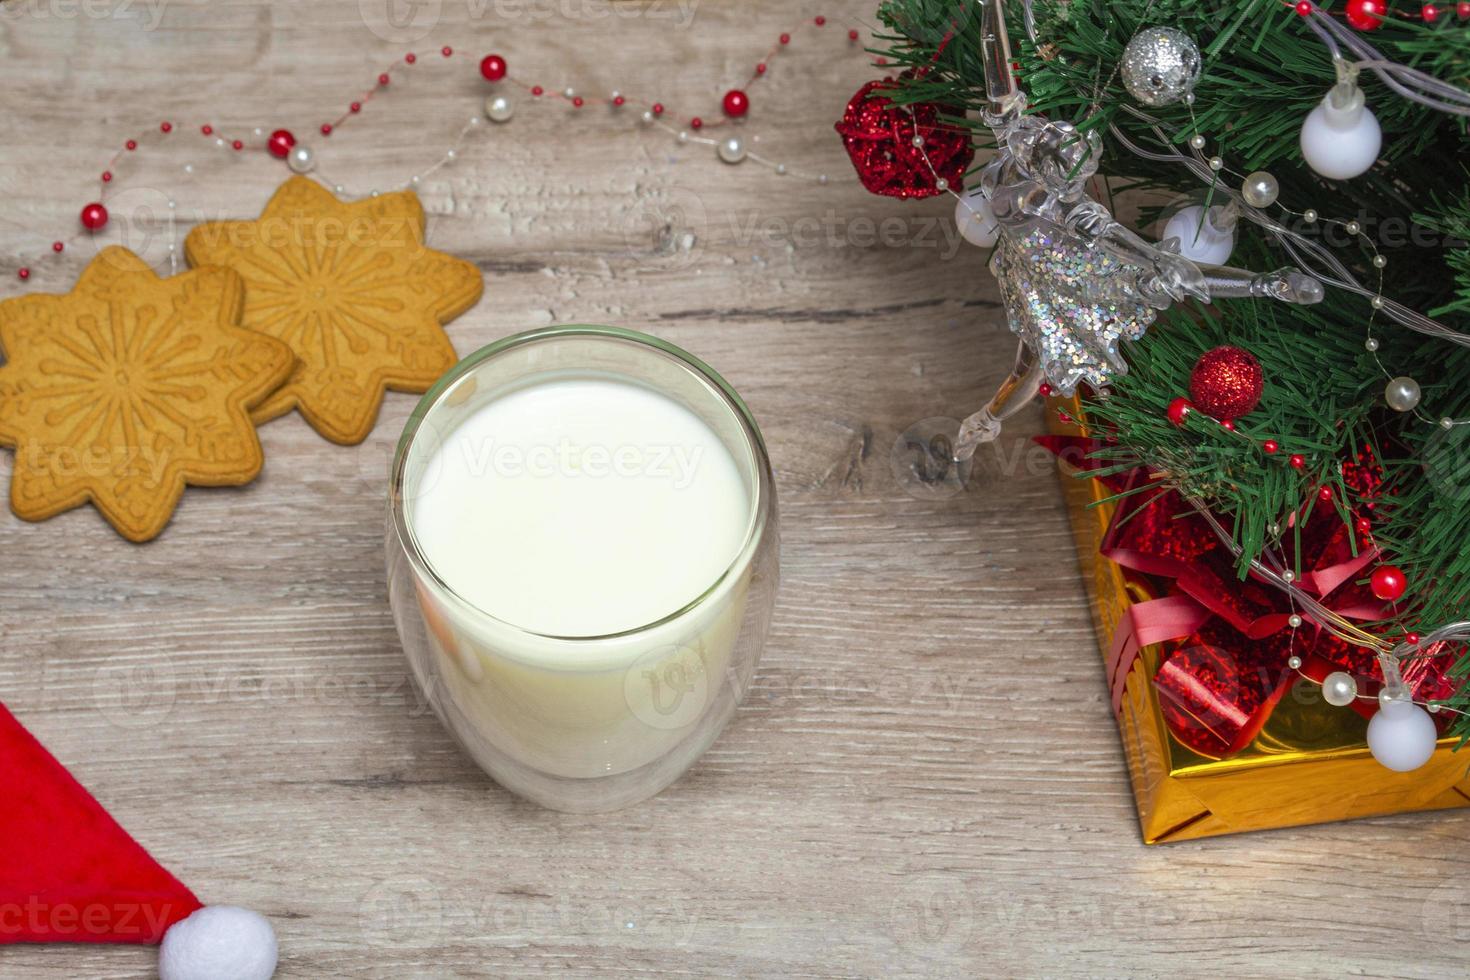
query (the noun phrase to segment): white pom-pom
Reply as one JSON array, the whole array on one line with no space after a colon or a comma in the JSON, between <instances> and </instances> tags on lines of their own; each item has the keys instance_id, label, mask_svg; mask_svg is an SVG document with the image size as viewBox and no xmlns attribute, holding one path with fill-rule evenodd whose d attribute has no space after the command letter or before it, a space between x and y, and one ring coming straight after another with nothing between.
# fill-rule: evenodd
<instances>
[{"instance_id":1,"label":"white pom-pom","mask_svg":"<svg viewBox=\"0 0 1470 980\"><path fill-rule=\"evenodd\" d=\"M210 906L197 910L165 932L160 951L159 973L161 980L269 980L274 974L278 956L278 946L272 927L264 917L248 909L230 906Z\"/></svg>"}]
</instances>

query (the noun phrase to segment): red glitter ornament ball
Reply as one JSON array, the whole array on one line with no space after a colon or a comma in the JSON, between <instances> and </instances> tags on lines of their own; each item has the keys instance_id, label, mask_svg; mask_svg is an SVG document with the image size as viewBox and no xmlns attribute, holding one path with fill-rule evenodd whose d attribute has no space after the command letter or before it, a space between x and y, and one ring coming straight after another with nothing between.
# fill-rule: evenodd
<instances>
[{"instance_id":1,"label":"red glitter ornament ball","mask_svg":"<svg viewBox=\"0 0 1470 980\"><path fill-rule=\"evenodd\" d=\"M1207 352L1195 363L1190 380L1190 395L1197 408L1218 419L1235 419L1250 413L1258 405L1263 389L1263 372L1257 359L1247 351L1233 346L1221 346Z\"/></svg>"},{"instance_id":2,"label":"red glitter ornament ball","mask_svg":"<svg viewBox=\"0 0 1470 980\"><path fill-rule=\"evenodd\" d=\"M726 115L733 117L740 117L746 115L749 110L749 99L744 91L737 89L732 89L723 96L723 109Z\"/></svg>"},{"instance_id":3,"label":"red glitter ornament ball","mask_svg":"<svg viewBox=\"0 0 1470 980\"><path fill-rule=\"evenodd\" d=\"M90 230L95 231L105 226L108 220L108 212L101 203L95 202L87 205L80 211L80 219L83 226Z\"/></svg>"},{"instance_id":4,"label":"red glitter ornament ball","mask_svg":"<svg viewBox=\"0 0 1470 980\"><path fill-rule=\"evenodd\" d=\"M279 129L271 133L267 142L267 148L273 156L284 159L297 142L294 136L289 130Z\"/></svg>"},{"instance_id":5,"label":"red glitter ornament ball","mask_svg":"<svg viewBox=\"0 0 1470 980\"><path fill-rule=\"evenodd\" d=\"M943 179L952 187L959 187L974 154L968 133L958 126L939 122L941 112L959 117L961 110L929 103L916 103L900 109L883 91L896 87L892 79L870 81L852 97L841 120L835 124L862 184L872 193L902 198L926 198L943 193L937 181ZM921 146L913 145L916 134L924 139Z\"/></svg>"},{"instance_id":6,"label":"red glitter ornament ball","mask_svg":"<svg viewBox=\"0 0 1470 980\"><path fill-rule=\"evenodd\" d=\"M1359 31L1373 31L1381 27L1387 14L1387 0L1349 0L1344 8L1344 16L1350 26Z\"/></svg>"},{"instance_id":7,"label":"red glitter ornament ball","mask_svg":"<svg viewBox=\"0 0 1470 980\"><path fill-rule=\"evenodd\" d=\"M1407 584L1406 576L1400 568L1390 565L1377 567L1370 579L1370 588L1373 594L1380 599L1387 601L1395 601L1402 597L1406 590Z\"/></svg>"},{"instance_id":8,"label":"red glitter ornament ball","mask_svg":"<svg viewBox=\"0 0 1470 980\"><path fill-rule=\"evenodd\" d=\"M492 82L502 80L507 75L507 64L504 58L495 54L489 54L480 61L480 72L485 79Z\"/></svg>"}]
</instances>

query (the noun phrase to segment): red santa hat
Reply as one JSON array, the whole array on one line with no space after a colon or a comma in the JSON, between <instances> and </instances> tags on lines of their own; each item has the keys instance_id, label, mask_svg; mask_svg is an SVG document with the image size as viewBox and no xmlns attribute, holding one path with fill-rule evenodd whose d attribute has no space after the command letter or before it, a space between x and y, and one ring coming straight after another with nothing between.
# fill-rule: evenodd
<instances>
[{"instance_id":1,"label":"red santa hat","mask_svg":"<svg viewBox=\"0 0 1470 980\"><path fill-rule=\"evenodd\" d=\"M11 942L161 944L159 973L162 980L270 980L277 961L277 943L269 922L253 911L227 906L204 907L192 892L148 854L4 706L0 705L0 874L0 946Z\"/></svg>"}]
</instances>

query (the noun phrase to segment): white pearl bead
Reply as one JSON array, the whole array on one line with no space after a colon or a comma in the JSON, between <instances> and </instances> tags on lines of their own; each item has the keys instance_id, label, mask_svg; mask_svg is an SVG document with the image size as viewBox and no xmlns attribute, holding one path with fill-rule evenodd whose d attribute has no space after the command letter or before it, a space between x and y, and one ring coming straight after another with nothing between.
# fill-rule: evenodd
<instances>
[{"instance_id":1,"label":"white pearl bead","mask_svg":"<svg viewBox=\"0 0 1470 980\"><path fill-rule=\"evenodd\" d=\"M1358 691L1356 680L1349 674L1343 671L1335 671L1328 674L1322 682L1322 691L1324 699L1330 704L1339 707L1347 706L1356 699Z\"/></svg>"},{"instance_id":2,"label":"white pearl bead","mask_svg":"<svg viewBox=\"0 0 1470 980\"><path fill-rule=\"evenodd\" d=\"M260 127L255 127L252 131L253 136L257 137L263 137L265 133L264 129Z\"/></svg>"},{"instance_id":3,"label":"white pearl bead","mask_svg":"<svg viewBox=\"0 0 1470 980\"><path fill-rule=\"evenodd\" d=\"M787 167L784 163L776 164L775 171L776 175L784 175L788 172Z\"/></svg>"},{"instance_id":4,"label":"white pearl bead","mask_svg":"<svg viewBox=\"0 0 1470 980\"><path fill-rule=\"evenodd\" d=\"M827 174L823 173L818 175L817 180L818 184L824 185L828 183L829 179Z\"/></svg>"},{"instance_id":5,"label":"white pearl bead","mask_svg":"<svg viewBox=\"0 0 1470 980\"><path fill-rule=\"evenodd\" d=\"M1289 617L1288 622L1291 628L1297 628L1301 627L1303 620L1301 616L1297 614L1293 614Z\"/></svg>"},{"instance_id":6,"label":"white pearl bead","mask_svg":"<svg viewBox=\"0 0 1470 980\"><path fill-rule=\"evenodd\" d=\"M936 181L936 189L942 193L949 190L949 181L945 178L938 178Z\"/></svg>"},{"instance_id":7,"label":"white pearl bead","mask_svg":"<svg viewBox=\"0 0 1470 980\"><path fill-rule=\"evenodd\" d=\"M485 115L496 123L502 123L511 119L514 113L514 105L510 99L503 95L492 95L485 100Z\"/></svg>"},{"instance_id":8,"label":"white pearl bead","mask_svg":"<svg viewBox=\"0 0 1470 980\"><path fill-rule=\"evenodd\" d=\"M717 144L717 153L720 159L726 163L733 164L743 161L746 155L746 149L743 140L738 136L728 136Z\"/></svg>"},{"instance_id":9,"label":"white pearl bead","mask_svg":"<svg viewBox=\"0 0 1470 980\"><path fill-rule=\"evenodd\" d=\"M680 143L687 143L690 137L689 133L686 131L679 131L677 138Z\"/></svg>"},{"instance_id":10,"label":"white pearl bead","mask_svg":"<svg viewBox=\"0 0 1470 980\"><path fill-rule=\"evenodd\" d=\"M1377 159L1382 143L1381 129L1375 115L1364 105L1361 91L1350 82L1334 87L1304 120L1299 139L1302 154L1311 169L1322 176L1334 179L1350 179L1367 171Z\"/></svg>"},{"instance_id":11,"label":"white pearl bead","mask_svg":"<svg viewBox=\"0 0 1470 980\"><path fill-rule=\"evenodd\" d=\"M1356 221L1350 221L1345 226L1345 231L1350 235L1358 235L1361 231L1361 225Z\"/></svg>"},{"instance_id":12,"label":"white pearl bead","mask_svg":"<svg viewBox=\"0 0 1470 980\"><path fill-rule=\"evenodd\" d=\"M1246 176L1240 192L1247 204L1257 208L1268 207L1278 199L1280 190L1278 180L1267 171L1256 171Z\"/></svg>"},{"instance_id":13,"label":"white pearl bead","mask_svg":"<svg viewBox=\"0 0 1470 980\"><path fill-rule=\"evenodd\" d=\"M1221 213L1212 208L1210 216L1206 216L1202 205L1194 205L1182 209L1168 219L1163 232L1163 239L1178 239L1180 254L1195 262L1213 265L1223 264L1229 258L1234 246L1234 227L1221 228L1217 222Z\"/></svg>"},{"instance_id":14,"label":"white pearl bead","mask_svg":"<svg viewBox=\"0 0 1470 980\"><path fill-rule=\"evenodd\" d=\"M303 144L298 143L289 150L287 157L288 166L294 173L303 174L311 171L315 165L314 153L310 147Z\"/></svg>"},{"instance_id":15,"label":"white pearl bead","mask_svg":"<svg viewBox=\"0 0 1470 980\"><path fill-rule=\"evenodd\" d=\"M1454 427L1455 423L1453 419L1449 417L1444 417L1439 420L1440 427L1445 430L1449 430Z\"/></svg>"},{"instance_id":16,"label":"white pearl bead","mask_svg":"<svg viewBox=\"0 0 1470 980\"><path fill-rule=\"evenodd\" d=\"M1317 211L1310 208L1304 211L1302 216L1305 222L1310 223L1315 223L1318 219L1319 216Z\"/></svg>"},{"instance_id":17,"label":"white pearl bead","mask_svg":"<svg viewBox=\"0 0 1470 980\"><path fill-rule=\"evenodd\" d=\"M911 143L915 148L922 148L925 144L924 136L915 134L912 138Z\"/></svg>"},{"instance_id":18,"label":"white pearl bead","mask_svg":"<svg viewBox=\"0 0 1470 980\"><path fill-rule=\"evenodd\" d=\"M1421 387L1414 379L1406 376L1400 376L1391 380L1385 388L1385 398L1389 407L1399 412L1409 412L1418 406L1422 396Z\"/></svg>"},{"instance_id":19,"label":"white pearl bead","mask_svg":"<svg viewBox=\"0 0 1470 980\"><path fill-rule=\"evenodd\" d=\"M1300 668L1302 664L1302 661L1300 657L1294 655L1288 658L1287 664L1290 669L1296 670Z\"/></svg>"},{"instance_id":20,"label":"white pearl bead","mask_svg":"<svg viewBox=\"0 0 1470 980\"><path fill-rule=\"evenodd\" d=\"M1196 150L1202 150L1206 144L1206 138L1201 134L1197 134L1192 136L1189 142L1190 146Z\"/></svg>"},{"instance_id":21,"label":"white pearl bead","mask_svg":"<svg viewBox=\"0 0 1470 980\"><path fill-rule=\"evenodd\" d=\"M481 125L483 121L479 115L472 115L469 120L469 126L474 127Z\"/></svg>"},{"instance_id":22,"label":"white pearl bead","mask_svg":"<svg viewBox=\"0 0 1470 980\"><path fill-rule=\"evenodd\" d=\"M1218 156L1213 156L1208 161L1208 165L1212 170L1217 171L1221 170L1223 167L1223 162L1222 158Z\"/></svg>"},{"instance_id":23,"label":"white pearl bead","mask_svg":"<svg viewBox=\"0 0 1470 980\"><path fill-rule=\"evenodd\" d=\"M620 90L613 89L610 95L610 99L614 101L620 98L621 94Z\"/></svg>"},{"instance_id":24,"label":"white pearl bead","mask_svg":"<svg viewBox=\"0 0 1470 980\"><path fill-rule=\"evenodd\" d=\"M194 174L194 166L191 164L186 164L182 167L185 174Z\"/></svg>"},{"instance_id":25,"label":"white pearl bead","mask_svg":"<svg viewBox=\"0 0 1470 980\"><path fill-rule=\"evenodd\" d=\"M1381 254L1374 256L1372 262L1375 267L1380 269L1385 268L1388 263L1387 257Z\"/></svg>"},{"instance_id":26,"label":"white pearl bead","mask_svg":"<svg viewBox=\"0 0 1470 980\"><path fill-rule=\"evenodd\" d=\"M646 124L652 123L655 117L651 111L645 110L641 115L641 121Z\"/></svg>"},{"instance_id":27,"label":"white pearl bead","mask_svg":"<svg viewBox=\"0 0 1470 980\"><path fill-rule=\"evenodd\" d=\"M1433 755L1438 737L1437 727L1426 711L1409 701L1392 701L1380 706L1380 710L1370 720L1367 731L1367 742L1371 753L1378 762L1393 771L1405 772L1420 768Z\"/></svg>"},{"instance_id":28,"label":"white pearl bead","mask_svg":"<svg viewBox=\"0 0 1470 980\"><path fill-rule=\"evenodd\" d=\"M575 89L569 86L564 89L563 95L568 99L571 99L575 97L576 94Z\"/></svg>"},{"instance_id":29,"label":"white pearl bead","mask_svg":"<svg viewBox=\"0 0 1470 980\"><path fill-rule=\"evenodd\" d=\"M421 177L418 175L412 175L409 180L410 185L418 186L421 181Z\"/></svg>"},{"instance_id":30,"label":"white pearl bead","mask_svg":"<svg viewBox=\"0 0 1470 980\"><path fill-rule=\"evenodd\" d=\"M1296 573L1292 570L1289 569L1282 572L1281 576L1284 581L1288 583L1294 582L1296 578Z\"/></svg>"},{"instance_id":31,"label":"white pearl bead","mask_svg":"<svg viewBox=\"0 0 1470 980\"><path fill-rule=\"evenodd\" d=\"M177 208L177 203L174 199L170 199L166 202L168 209L173 210Z\"/></svg>"},{"instance_id":32,"label":"white pearl bead","mask_svg":"<svg viewBox=\"0 0 1470 980\"><path fill-rule=\"evenodd\" d=\"M1375 296L1370 299L1370 304L1374 310L1381 309L1384 305L1384 299L1380 296Z\"/></svg>"},{"instance_id":33,"label":"white pearl bead","mask_svg":"<svg viewBox=\"0 0 1470 980\"><path fill-rule=\"evenodd\" d=\"M345 193L345 186L338 184L333 187L334 193L339 196L343 196Z\"/></svg>"},{"instance_id":34,"label":"white pearl bead","mask_svg":"<svg viewBox=\"0 0 1470 980\"><path fill-rule=\"evenodd\" d=\"M1365 342L1365 349L1370 352L1375 352L1380 348L1380 343L1376 338L1370 337Z\"/></svg>"},{"instance_id":35,"label":"white pearl bead","mask_svg":"<svg viewBox=\"0 0 1470 980\"><path fill-rule=\"evenodd\" d=\"M451 149L445 152L445 157L446 161L451 162L455 161L458 155L456 149Z\"/></svg>"},{"instance_id":36,"label":"white pearl bead","mask_svg":"<svg viewBox=\"0 0 1470 980\"><path fill-rule=\"evenodd\" d=\"M369 192L369 198L375 198L379 197L379 190L374 189Z\"/></svg>"},{"instance_id":37,"label":"white pearl bead","mask_svg":"<svg viewBox=\"0 0 1470 980\"><path fill-rule=\"evenodd\" d=\"M216 148L223 148L227 146L226 141L222 138L216 138L215 142Z\"/></svg>"}]
</instances>

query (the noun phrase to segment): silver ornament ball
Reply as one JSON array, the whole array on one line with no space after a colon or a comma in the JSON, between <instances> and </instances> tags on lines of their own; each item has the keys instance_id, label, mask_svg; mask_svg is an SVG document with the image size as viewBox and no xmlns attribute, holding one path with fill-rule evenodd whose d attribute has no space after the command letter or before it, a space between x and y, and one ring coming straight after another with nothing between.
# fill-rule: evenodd
<instances>
[{"instance_id":1,"label":"silver ornament ball","mask_svg":"<svg viewBox=\"0 0 1470 980\"><path fill-rule=\"evenodd\" d=\"M1417 407L1421 399L1421 389L1419 384L1413 379L1406 376L1399 376L1391 380L1385 388L1385 398L1389 407L1399 412L1408 412Z\"/></svg>"},{"instance_id":2,"label":"silver ornament ball","mask_svg":"<svg viewBox=\"0 0 1470 980\"><path fill-rule=\"evenodd\" d=\"M503 95L490 95L485 101L484 109L486 117L497 123L503 123L510 120L514 113L514 105L510 99Z\"/></svg>"},{"instance_id":3,"label":"silver ornament ball","mask_svg":"<svg viewBox=\"0 0 1470 980\"><path fill-rule=\"evenodd\" d=\"M1280 188L1277 179L1271 174L1265 171L1255 171L1248 175L1242 184L1241 193L1246 203L1255 208L1265 208L1275 203L1279 196Z\"/></svg>"},{"instance_id":4,"label":"silver ornament ball","mask_svg":"<svg viewBox=\"0 0 1470 980\"><path fill-rule=\"evenodd\" d=\"M1188 35L1174 28L1156 26L1142 30L1129 41L1123 52L1120 73L1124 86L1133 97L1145 105L1160 106L1178 102L1192 93L1201 71L1201 57L1196 43Z\"/></svg>"},{"instance_id":5,"label":"silver ornament ball","mask_svg":"<svg viewBox=\"0 0 1470 980\"><path fill-rule=\"evenodd\" d=\"M717 152L720 159L726 163L735 164L744 160L746 156L746 149L743 139L738 136L728 136L719 142L717 146Z\"/></svg>"},{"instance_id":6,"label":"silver ornament ball","mask_svg":"<svg viewBox=\"0 0 1470 980\"><path fill-rule=\"evenodd\" d=\"M1357 685L1355 679L1348 673L1341 671L1335 671L1328 674L1322 682L1322 691L1324 699L1330 704L1339 707L1343 707L1353 703L1357 696Z\"/></svg>"},{"instance_id":7,"label":"silver ornament ball","mask_svg":"<svg viewBox=\"0 0 1470 980\"><path fill-rule=\"evenodd\" d=\"M294 173L303 174L310 172L315 167L315 160L314 153L310 147L299 143L290 149L287 156L287 162L289 167Z\"/></svg>"}]
</instances>

